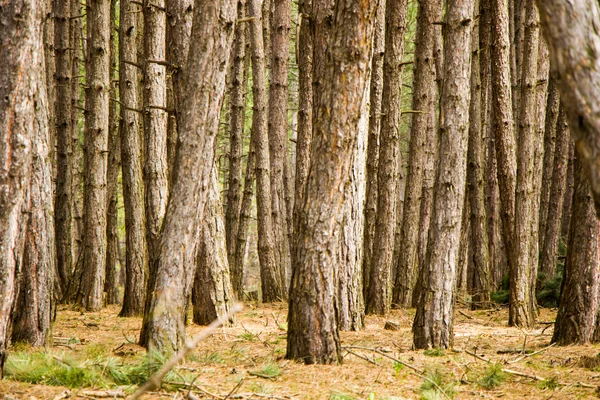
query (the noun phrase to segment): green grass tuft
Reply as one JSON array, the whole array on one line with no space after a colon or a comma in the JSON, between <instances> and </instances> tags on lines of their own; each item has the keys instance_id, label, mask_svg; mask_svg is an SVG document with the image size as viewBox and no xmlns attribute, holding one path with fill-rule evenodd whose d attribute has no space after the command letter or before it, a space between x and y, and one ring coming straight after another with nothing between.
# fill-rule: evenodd
<instances>
[{"instance_id":1,"label":"green grass tuft","mask_svg":"<svg viewBox=\"0 0 600 400\"><path fill-rule=\"evenodd\" d=\"M440 357L445 355L445 353L443 349L437 348L432 348L434 349L429 349L425 350L423 354L426 356L435 357Z\"/></svg>"},{"instance_id":2,"label":"green grass tuft","mask_svg":"<svg viewBox=\"0 0 600 400\"><path fill-rule=\"evenodd\" d=\"M560 384L556 377L551 377L553 378L546 379L539 382L538 385L539 388L545 390L553 390L557 389L560 385Z\"/></svg>"},{"instance_id":3,"label":"green grass tuft","mask_svg":"<svg viewBox=\"0 0 600 400\"><path fill-rule=\"evenodd\" d=\"M502 369L501 365L497 364L493 364L485 370L484 375L476 383L481 387L487 389L493 389L501 385L506 379L507 375Z\"/></svg>"},{"instance_id":4,"label":"green grass tuft","mask_svg":"<svg viewBox=\"0 0 600 400\"><path fill-rule=\"evenodd\" d=\"M446 376L441 371L437 370L425 372L427 379L424 379L420 389L420 398L423 400L436 400L443 399L447 397L453 398L456 393L454 387L454 383L448 380Z\"/></svg>"}]
</instances>

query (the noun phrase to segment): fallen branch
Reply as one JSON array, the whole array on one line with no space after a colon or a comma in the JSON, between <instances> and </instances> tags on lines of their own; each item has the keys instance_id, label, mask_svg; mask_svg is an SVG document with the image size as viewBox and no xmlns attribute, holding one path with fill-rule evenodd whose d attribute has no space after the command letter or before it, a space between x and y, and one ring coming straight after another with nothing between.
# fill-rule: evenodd
<instances>
[{"instance_id":1,"label":"fallen branch","mask_svg":"<svg viewBox=\"0 0 600 400\"><path fill-rule=\"evenodd\" d=\"M553 343L548 346L544 348L534 352L527 354L525 354L511 361L507 362L507 364L513 364L518 362L524 359L541 353L556 345L556 343Z\"/></svg>"},{"instance_id":2,"label":"fallen branch","mask_svg":"<svg viewBox=\"0 0 600 400\"><path fill-rule=\"evenodd\" d=\"M131 398L132 400L140 398L144 393L159 386L162 380L167 373L184 359L186 355L192 351L196 347L199 342L208 337L217 329L222 326L225 322L230 320L235 314L243 309L243 306L239 303L233 305L228 313L220 319L215 320L194 338L185 344L183 348L174 356L164 364L162 368L136 391Z\"/></svg>"}]
</instances>

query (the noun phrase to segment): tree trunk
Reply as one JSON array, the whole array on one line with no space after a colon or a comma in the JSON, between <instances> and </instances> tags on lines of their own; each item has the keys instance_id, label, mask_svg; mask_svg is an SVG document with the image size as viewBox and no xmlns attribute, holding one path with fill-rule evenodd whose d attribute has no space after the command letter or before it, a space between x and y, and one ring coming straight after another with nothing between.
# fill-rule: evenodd
<instances>
[{"instance_id":1,"label":"tree trunk","mask_svg":"<svg viewBox=\"0 0 600 400\"><path fill-rule=\"evenodd\" d=\"M412 109L418 111L412 115L409 151L408 169L400 244L401 249L393 293L392 304L402 307L410 307L412 302L412 294L418 270L418 240L424 173L427 145L427 141L431 139L428 134L431 116L436 111L429 106L436 100L435 84L434 43L435 27L433 23L442 6L440 1L420 1L418 10L415 43L415 58L413 82Z\"/></svg>"},{"instance_id":2,"label":"tree trunk","mask_svg":"<svg viewBox=\"0 0 600 400\"><path fill-rule=\"evenodd\" d=\"M106 227L107 195L107 157L109 126L109 97L110 81L109 70L110 0L95 0L87 3L87 30L86 93L84 172L85 179L84 202L84 234L83 267L76 302L89 311L99 311L102 306L107 249Z\"/></svg>"},{"instance_id":3,"label":"tree trunk","mask_svg":"<svg viewBox=\"0 0 600 400\"><path fill-rule=\"evenodd\" d=\"M532 222L535 202L534 197L534 166L536 131L536 100L537 64L539 31L538 14L533 0L528 0L527 6L525 28L523 68L521 80L520 108L518 122L518 140L517 171L515 209L514 244L511 254L514 263L511 268L510 279L509 325L528 327L535 323L535 311L533 307L534 300L531 294L530 285L536 285L532 282L530 248L536 238L532 237Z\"/></svg>"},{"instance_id":4,"label":"tree trunk","mask_svg":"<svg viewBox=\"0 0 600 400\"><path fill-rule=\"evenodd\" d=\"M250 37L252 52L253 93L254 108L252 126L256 155L256 168L258 235L258 248L260 263L262 298L264 302L280 301L287 297L281 271L275 255L275 243L273 238L272 209L270 177L270 168L268 139L266 83L265 78L264 54L262 46L263 42L260 15L260 5L257 0L251 0L249 6L250 16L256 18L250 22Z\"/></svg>"},{"instance_id":5,"label":"tree trunk","mask_svg":"<svg viewBox=\"0 0 600 400\"><path fill-rule=\"evenodd\" d=\"M543 280L551 279L555 274L556 270L558 244L560 235L561 219L561 214L563 210L563 203L565 200L566 176L568 164L568 156L570 141L570 134L566 119L565 111L561 108L555 130L556 134L556 147L554 153L554 163L551 181L551 189L549 192L549 199L545 237L541 258L541 270Z\"/></svg>"},{"instance_id":6,"label":"tree trunk","mask_svg":"<svg viewBox=\"0 0 600 400\"><path fill-rule=\"evenodd\" d=\"M592 0L584 0L573 3L562 0L551 0L549 1L537 1L540 13L543 32L549 45L552 69L562 78L558 82L561 93L561 99L568 117L574 139L578 144L577 148L579 159L590 182L592 194L594 197L597 212L600 216L600 168L597 168L600 144L600 109L600 105L597 101L600 90L600 68L596 62L596 55L600 50L600 35L594 27L600 16L600 4Z\"/></svg>"},{"instance_id":7,"label":"tree trunk","mask_svg":"<svg viewBox=\"0 0 600 400\"><path fill-rule=\"evenodd\" d=\"M73 215L72 190L71 184L73 169L71 145L71 111L71 84L72 62L71 47L75 48L79 43L71 43L71 7L70 0L53 0L54 32L55 43L54 47L57 70L55 75L56 97L55 105L57 145L56 152L57 156L56 160L57 172L56 178L55 217L55 232L58 274L57 278L61 291L65 291L71 275L73 265L72 256L73 237L72 232Z\"/></svg>"},{"instance_id":8,"label":"tree trunk","mask_svg":"<svg viewBox=\"0 0 600 400\"><path fill-rule=\"evenodd\" d=\"M47 91L48 111L47 109L49 136L49 151L48 155L51 161L52 175L54 180L57 174L56 167L56 146L57 142L56 115L55 105L56 99L56 94L55 77L56 73L55 52L55 31L54 24L55 17L53 11L53 0L46 0L40 3L40 7L43 7L43 30L45 74L45 80Z\"/></svg>"},{"instance_id":9,"label":"tree trunk","mask_svg":"<svg viewBox=\"0 0 600 400\"><path fill-rule=\"evenodd\" d=\"M575 174L576 180L568 248L559 306L552 342L562 345L590 343L594 338L598 305L598 283L600 279L599 250L599 226L594 207L594 200L591 194L589 183L584 175L582 165L576 160Z\"/></svg>"},{"instance_id":10,"label":"tree trunk","mask_svg":"<svg viewBox=\"0 0 600 400\"><path fill-rule=\"evenodd\" d=\"M178 110L179 135L172 190L163 228L160 256L156 261L156 279L149 291L149 300L146 307L140 340L142 345L162 351L172 351L183 345L185 338L184 315L195 273L195 239L203 217L204 207L210 185L211 173L214 160L214 140L218 127L220 110L225 88L225 75L228 68L235 24L236 13L235 0L208 1L198 0L195 4L188 59L183 74L183 80L186 84Z\"/></svg>"},{"instance_id":11,"label":"tree trunk","mask_svg":"<svg viewBox=\"0 0 600 400\"><path fill-rule=\"evenodd\" d=\"M283 299L287 298L287 288L291 270L290 249L288 238L286 193L284 183L285 175L289 161L287 118L288 92L288 69L290 45L289 36L291 13L291 2L287 0L273 0L272 11L270 20L271 30L270 45L271 43L270 78L268 104L268 130L270 169L269 174L271 193L272 230L275 260L278 266L283 286Z\"/></svg>"},{"instance_id":12,"label":"tree trunk","mask_svg":"<svg viewBox=\"0 0 600 400\"><path fill-rule=\"evenodd\" d=\"M572 137L569 144L569 148L566 179L565 190L565 197L563 201L563 208L561 216L561 237L566 239L567 241L570 227L572 200L574 192L574 170L575 150L574 141Z\"/></svg>"},{"instance_id":13,"label":"tree trunk","mask_svg":"<svg viewBox=\"0 0 600 400\"><path fill-rule=\"evenodd\" d=\"M246 73L245 69L246 63L246 24L238 24L236 28L231 73L230 99L229 166L227 197L227 205L225 221L228 260L231 267L238 263L236 256L236 249L242 197L242 169L243 137L245 121L246 99L245 93ZM232 279L235 283L234 290L238 298L242 299L243 289L238 283L242 283L241 271L231 268ZM238 19L245 17L245 2L238 0Z\"/></svg>"},{"instance_id":14,"label":"tree trunk","mask_svg":"<svg viewBox=\"0 0 600 400\"><path fill-rule=\"evenodd\" d=\"M382 98L383 86L383 68L385 49L385 11L386 1L381 0L378 4L375 17L375 28L373 40L373 55L371 60L370 105L366 167L366 187L363 250L363 285L364 297L366 297L370 286L370 278L377 211L377 200L378 192L377 183L379 152L379 139L381 127Z\"/></svg>"},{"instance_id":15,"label":"tree trunk","mask_svg":"<svg viewBox=\"0 0 600 400\"><path fill-rule=\"evenodd\" d=\"M23 256L24 244L23 236L27 220L27 215L28 187L31 181L30 169L34 150L35 104L36 92L45 90L42 71L44 67L42 25L42 6L37 0L19 0L7 3L3 6L0 18L0 98L5 99L0 105L0 146L3 150L0 154L0 185L4 188L0 193L0 280L0 323L0 379L3 375L3 369L9 337L10 318L17 289L16 273Z\"/></svg>"},{"instance_id":16,"label":"tree trunk","mask_svg":"<svg viewBox=\"0 0 600 400\"><path fill-rule=\"evenodd\" d=\"M470 43L473 13L473 0L457 0L447 6L446 23L447 32L444 45L444 69L445 73L440 106L441 112L444 116L440 128L440 155L434 194L434 204L423 276L423 286L420 294L413 328L415 348L446 348L451 346L453 341L453 322L454 288L465 191L470 92L469 88L470 68Z\"/></svg>"},{"instance_id":17,"label":"tree trunk","mask_svg":"<svg viewBox=\"0 0 600 400\"><path fill-rule=\"evenodd\" d=\"M322 83L315 93L313 144L311 154L311 173L308 178L305 198L298 231L290 294L287 358L310 363L337 363L341 361L341 349L339 340L336 289L338 272L336 255L340 250L339 229L343 229L343 201L352 170L352 156L356 145L358 125L363 106L368 76L371 37L374 25L372 19L376 5L376 1L339 1L334 4L333 17L322 66L314 70L316 81ZM315 16L315 39L319 36L325 8L329 4L329 0L316 0L315 4L317 12Z\"/></svg>"},{"instance_id":18,"label":"tree trunk","mask_svg":"<svg viewBox=\"0 0 600 400\"><path fill-rule=\"evenodd\" d=\"M376 225L373 246L372 263L370 269L369 289L367 289L366 312L370 314L386 315L389 311L392 297L391 288L391 268L394 249L397 210L397 184L400 166L400 127L402 76L401 72L404 49L404 35L406 27L407 1L390 0L386 2L385 54L384 61L382 103L382 122L380 135L379 162L377 170L378 189Z\"/></svg>"},{"instance_id":19,"label":"tree trunk","mask_svg":"<svg viewBox=\"0 0 600 400\"><path fill-rule=\"evenodd\" d=\"M144 21L144 91L143 110L144 122L145 148L144 182L145 188L147 244L149 256L150 274L154 273L155 262L160 256L160 235L167 206L168 192L167 130L168 116L166 110L167 101L166 80L166 67L163 62L166 58L166 23L165 0L145 0L143 9Z\"/></svg>"},{"instance_id":20,"label":"tree trunk","mask_svg":"<svg viewBox=\"0 0 600 400\"><path fill-rule=\"evenodd\" d=\"M213 169L209 192L202 225L200 229L195 278L192 291L193 313L193 321L200 325L207 325L217 318L222 318L228 311L234 300L234 295L230 280L224 224L220 195L220 185L218 179L218 171L215 164Z\"/></svg>"},{"instance_id":21,"label":"tree trunk","mask_svg":"<svg viewBox=\"0 0 600 400\"><path fill-rule=\"evenodd\" d=\"M473 266L469 285L473 308L486 308L490 307L491 283L489 256L487 220L485 207L484 154L484 129L482 123L482 108L486 108L482 101L483 94L481 83L479 33L482 29L479 25L473 30L472 39L471 78L470 82L471 88L471 94L469 114L469 133L467 158L468 162L467 175L470 218L470 231L472 255L469 259ZM486 22L480 19L479 23Z\"/></svg>"},{"instance_id":22,"label":"tree trunk","mask_svg":"<svg viewBox=\"0 0 600 400\"><path fill-rule=\"evenodd\" d=\"M116 42L117 38L116 13L116 0L111 0L110 66L110 90L109 121L108 156L107 187L107 248L106 275L104 291L106 292L106 304L119 304L119 287L117 266L119 259L118 211L118 192L119 186L118 181L121 164L119 123L117 112L117 105L116 101L117 97L117 54Z\"/></svg>"},{"instance_id":23,"label":"tree trunk","mask_svg":"<svg viewBox=\"0 0 600 400\"><path fill-rule=\"evenodd\" d=\"M125 283L123 305L120 316L126 317L139 315L143 314L148 274L148 258L147 254L143 173L142 164L143 145L142 136L142 115L140 111L142 103L140 96L139 82L141 73L132 63L137 64L138 60L136 50L139 44L141 25L139 7L130 0L120 0L120 60L119 78L120 82L121 120L120 126L123 193L125 215L126 241Z\"/></svg>"}]
</instances>

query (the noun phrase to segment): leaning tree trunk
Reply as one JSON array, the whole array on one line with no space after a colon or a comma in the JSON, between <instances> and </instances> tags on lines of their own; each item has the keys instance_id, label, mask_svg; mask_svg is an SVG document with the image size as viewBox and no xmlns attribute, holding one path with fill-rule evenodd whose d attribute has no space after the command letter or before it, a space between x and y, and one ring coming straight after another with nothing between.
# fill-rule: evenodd
<instances>
[{"instance_id":1,"label":"leaning tree trunk","mask_svg":"<svg viewBox=\"0 0 600 400\"><path fill-rule=\"evenodd\" d=\"M436 15L441 7L440 1L421 1L418 8L415 42L415 59L413 83L412 109L418 111L412 114L407 180L406 184L402 226L400 240L401 249L393 292L392 304L403 307L410 307L412 302L412 295L418 269L418 238L421 215L421 201L423 190L423 182L427 145L427 141L432 138L428 136L431 114L436 112L429 106L435 99L435 69L433 52L435 28L433 24Z\"/></svg>"},{"instance_id":2,"label":"leaning tree trunk","mask_svg":"<svg viewBox=\"0 0 600 400\"><path fill-rule=\"evenodd\" d=\"M379 156L379 140L381 124L383 81L383 68L385 49L385 8L386 2L382 0L378 4L375 19L375 28L373 40L373 54L371 60L370 102L366 168L366 187L364 228L363 251L363 289L365 297L370 286L370 274L377 213L377 172Z\"/></svg>"},{"instance_id":3,"label":"leaning tree trunk","mask_svg":"<svg viewBox=\"0 0 600 400\"><path fill-rule=\"evenodd\" d=\"M72 188L71 184L73 169L71 144L71 114L72 110L71 96L72 62L71 49L76 47L78 43L71 43L71 7L70 0L54 0L53 4L54 22L55 53L56 73L54 77L56 89L56 100L55 104L57 146L56 151L57 156L56 161L57 171L56 180L55 209L55 231L58 273L57 279L62 291L65 291L73 269L72 252L73 242L72 227L73 219Z\"/></svg>"},{"instance_id":4,"label":"leaning tree trunk","mask_svg":"<svg viewBox=\"0 0 600 400\"><path fill-rule=\"evenodd\" d=\"M102 306L107 248L106 228L107 194L107 155L109 128L109 96L110 80L109 76L110 0L95 0L87 3L87 35L85 139L84 166L85 188L84 192L84 230L83 267L76 302L89 311L99 311Z\"/></svg>"},{"instance_id":5,"label":"leaning tree trunk","mask_svg":"<svg viewBox=\"0 0 600 400\"><path fill-rule=\"evenodd\" d=\"M28 191L28 205L22 210L29 213L29 220L25 231L23 256L21 260L19 281L20 289L14 305L12 335L13 342L26 342L34 346L45 346L48 342L52 317L52 309L55 299L53 292L55 278L56 254L53 209L53 182L51 161L49 156L50 136L48 125L48 104L44 85L45 77L45 69L29 65L28 68L37 68L38 77L36 94L34 98L35 114L33 125L31 175Z\"/></svg>"},{"instance_id":6,"label":"leaning tree trunk","mask_svg":"<svg viewBox=\"0 0 600 400\"><path fill-rule=\"evenodd\" d=\"M270 38L271 52L268 93L268 135L270 166L269 174L271 193L272 230L275 259L279 269L284 290L283 299L287 298L286 290L291 270L290 250L287 221L287 205L285 199L286 190L284 186L285 174L289 169L287 165L289 162L287 118L288 92L288 70L290 46L289 36L291 13L291 2L287 0L273 0L271 16L270 21L263 21L271 24L271 34Z\"/></svg>"},{"instance_id":7,"label":"leaning tree trunk","mask_svg":"<svg viewBox=\"0 0 600 400\"><path fill-rule=\"evenodd\" d=\"M536 286L532 279L530 248L534 241L532 229L533 214L535 213L534 184L537 174L534 170L536 133L536 97L537 67L539 32L538 14L533 0L527 0L524 46L523 69L521 80L518 126L518 143L516 192L515 205L514 245L511 255L514 263L510 270L509 325L528 327L535 323L535 312L533 305L535 300L532 296L530 284Z\"/></svg>"},{"instance_id":8,"label":"leaning tree trunk","mask_svg":"<svg viewBox=\"0 0 600 400\"><path fill-rule=\"evenodd\" d=\"M22 237L27 221L27 191L31 180L30 175L32 156L34 152L35 100L37 92L46 90L42 70L44 64L42 34L42 8L40 2L35 0L20 0L9 2L3 5L0 17L0 98L5 99L0 106L0 145L3 150L0 154L0 184L3 189L0 193L0 279L0 357L0 378L2 377L9 335L10 318L16 293L16 273L23 256L24 242Z\"/></svg>"},{"instance_id":9,"label":"leaning tree trunk","mask_svg":"<svg viewBox=\"0 0 600 400\"><path fill-rule=\"evenodd\" d=\"M556 145L554 153L554 164L552 169L551 186L549 193L549 199L544 245L541 256L541 270L546 279L550 279L554 276L556 269L558 245L560 235L561 223L561 214L563 211L563 203L565 200L566 178L570 143L570 132L567 123L565 110L561 108L555 130L556 134Z\"/></svg>"},{"instance_id":10,"label":"leaning tree trunk","mask_svg":"<svg viewBox=\"0 0 600 400\"><path fill-rule=\"evenodd\" d=\"M230 278L225 232L225 228L220 196L220 185L218 179L218 171L215 164L213 169L209 192L204 214L203 222L199 234L198 252L196 260L196 270L192 292L193 314L193 321L200 325L207 325L218 318L222 318L229 310L234 301L234 295Z\"/></svg>"},{"instance_id":11,"label":"leaning tree trunk","mask_svg":"<svg viewBox=\"0 0 600 400\"><path fill-rule=\"evenodd\" d=\"M589 180L597 212L600 216L600 168L597 167L600 157L600 104L597 100L600 92L600 64L598 64L596 54L600 53L600 34L595 27L600 16L600 5L597 1L585 0L574 2L563 0L552 0L544 1L538 0L537 4L540 12L542 28L550 49L551 67L561 78L558 82L561 93L561 100L565 107L574 139L578 142L577 152L585 173Z\"/></svg>"},{"instance_id":12,"label":"leaning tree trunk","mask_svg":"<svg viewBox=\"0 0 600 400\"><path fill-rule=\"evenodd\" d=\"M423 286L420 294L413 328L414 338L413 342L416 348L446 348L451 346L453 341L453 321L454 291L463 206L465 196L466 164L469 116L470 41L472 28L473 0L456 0L448 5L446 16L446 36L444 46L444 78L440 108L444 116L440 129L440 155L434 194L434 204L423 276Z\"/></svg>"},{"instance_id":13,"label":"leaning tree trunk","mask_svg":"<svg viewBox=\"0 0 600 400\"><path fill-rule=\"evenodd\" d=\"M490 306L491 282L487 221L485 208L484 153L484 129L482 123L482 108L486 108L482 101L483 94L481 84L479 34L480 26L473 30L472 39L471 76L471 95L469 115L468 164L467 172L470 219L470 232L472 256L468 265L472 264L472 271L469 275L469 288L472 293L472 308L486 308ZM478 23L484 23L481 19Z\"/></svg>"},{"instance_id":14,"label":"leaning tree trunk","mask_svg":"<svg viewBox=\"0 0 600 400\"><path fill-rule=\"evenodd\" d=\"M123 305L119 316L134 316L143 314L148 274L148 266L145 221L144 189L142 159L143 154L141 101L139 83L141 72L133 65L138 63L137 52L141 22L138 5L129 0L120 0L120 27L119 33L120 55L119 59L120 63L119 74L121 107L120 112L121 120L120 124L123 196L125 216L125 240L126 244L125 283Z\"/></svg>"},{"instance_id":15,"label":"leaning tree trunk","mask_svg":"<svg viewBox=\"0 0 600 400\"><path fill-rule=\"evenodd\" d=\"M140 342L147 347L163 351L175 350L184 344L185 336L185 312L195 272L195 250L194 241L202 220L214 159L214 142L219 122L219 113L225 89L225 76L228 66L234 33L236 13L235 0L223 0L219 1L197 0L195 6L188 59L182 76L186 86L179 107L179 136L172 189L164 224L160 255L156 262L156 279L153 287L149 288L149 301L145 310Z\"/></svg>"},{"instance_id":16,"label":"leaning tree trunk","mask_svg":"<svg viewBox=\"0 0 600 400\"><path fill-rule=\"evenodd\" d=\"M343 203L345 188L349 184L353 153L357 135L358 123L363 107L362 102L368 80L368 69L373 28L372 16L375 11L376 1L336 1L333 10L333 22L327 42L323 66L314 70L316 80L322 83L314 97L313 144L311 154L311 173L308 178L305 198L297 234L297 243L292 276L289 311L287 357L307 363L337 363L341 361L341 352L336 311L338 300L335 295L336 291L337 261L334 257L340 250L339 229L343 228L343 208L338 206ZM315 4L318 14L323 12L323 6L329 4L329 0L315 0ZM315 30L324 29L318 25L325 22L317 17Z\"/></svg>"},{"instance_id":17,"label":"leaning tree trunk","mask_svg":"<svg viewBox=\"0 0 600 400\"><path fill-rule=\"evenodd\" d=\"M398 187L397 183L400 166L400 126L402 77L401 70L402 59L404 52L404 35L406 27L407 1L390 0L386 2L385 54L384 61L382 104L382 123L381 127L377 181L378 192L376 225L373 246L372 262L370 268L369 287L366 291L366 312L370 314L386 315L389 311L392 297L391 288L391 267L393 258L398 196L397 191Z\"/></svg>"},{"instance_id":18,"label":"leaning tree trunk","mask_svg":"<svg viewBox=\"0 0 600 400\"><path fill-rule=\"evenodd\" d=\"M583 173L582 165L576 160L575 165L575 189L568 247L559 305L552 342L561 345L580 343L588 343L594 339L598 304L598 284L600 280L599 247L599 224L594 207L594 200L591 194L589 183Z\"/></svg>"},{"instance_id":19,"label":"leaning tree trunk","mask_svg":"<svg viewBox=\"0 0 600 400\"><path fill-rule=\"evenodd\" d=\"M111 0L111 22L110 45L110 89L109 122L108 155L107 186L107 251L106 270L104 290L106 293L106 304L115 304L119 303L119 287L117 265L119 261L118 209L118 192L119 186L118 181L121 164L119 124L117 110L117 55L116 38L117 34L116 17L116 0Z\"/></svg>"},{"instance_id":20,"label":"leaning tree trunk","mask_svg":"<svg viewBox=\"0 0 600 400\"><path fill-rule=\"evenodd\" d=\"M252 125L256 155L256 179L258 231L258 251L260 263L262 298L264 302L279 301L287 297L285 290L285 284L282 280L283 274L280 269L283 265L276 263L275 250L275 243L273 237L271 189L270 182L270 166L268 140L267 101L263 44L260 5L258 0L251 0L249 6L249 15L254 18L250 23L250 39L252 51L253 93L254 107Z\"/></svg>"}]
</instances>

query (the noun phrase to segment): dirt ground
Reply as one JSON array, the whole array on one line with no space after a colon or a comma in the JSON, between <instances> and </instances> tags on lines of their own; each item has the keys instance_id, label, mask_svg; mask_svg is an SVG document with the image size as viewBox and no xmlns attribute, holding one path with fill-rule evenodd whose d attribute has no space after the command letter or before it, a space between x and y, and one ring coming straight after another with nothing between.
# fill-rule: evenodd
<instances>
[{"instance_id":1,"label":"dirt ground","mask_svg":"<svg viewBox=\"0 0 600 400\"><path fill-rule=\"evenodd\" d=\"M261 305L246 304L234 326L220 328L217 333L201 343L192 356L177 370L195 374L194 384L185 389L153 392L145 398L160 399L177 398L258 399L421 399L422 371L438 370L450 381L454 381L455 399L499 398L506 399L566 399L597 398L596 389L600 382L600 368L582 367L581 356L594 357L600 352L597 345L558 347L549 347L556 310L542 309L535 329L507 328L507 309L476 311L461 309L456 313L454 349L441 352L413 351L411 329L414 310L395 310L387 318L368 316L364 331L341 333L345 361L339 366L308 366L285 360L286 336L286 308L283 304ZM55 346L50 350L68 355L87 354L91 349L128 360L145 351L135 344L141 323L140 318L117 318L118 307L109 307L98 313L85 313L61 309L54 327ZM0 394L6 399L58 399L67 396L66 388L28 384L4 379L0 384ZM501 364L502 368L512 371L500 386L489 390L484 389L477 383L490 365L489 361ZM93 393L88 388L70 391L70 397L97 398L104 392ZM265 365L278 366L277 376L270 378L260 376ZM398 322L398 330L384 330L385 321ZM188 335L198 334L203 327L192 325L188 327ZM393 358L409 365L401 367Z\"/></svg>"}]
</instances>

